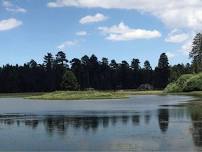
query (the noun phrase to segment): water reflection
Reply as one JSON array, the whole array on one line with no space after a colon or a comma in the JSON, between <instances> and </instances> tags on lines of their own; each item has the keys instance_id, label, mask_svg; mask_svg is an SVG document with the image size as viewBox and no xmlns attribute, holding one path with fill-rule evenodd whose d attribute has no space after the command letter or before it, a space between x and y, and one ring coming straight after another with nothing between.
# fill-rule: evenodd
<instances>
[{"instance_id":1,"label":"water reflection","mask_svg":"<svg viewBox=\"0 0 202 152\"><path fill-rule=\"evenodd\" d=\"M167 131L169 123L169 113L168 109L160 109L159 108L158 113L159 127L164 134L166 131Z\"/></svg>"},{"instance_id":2,"label":"water reflection","mask_svg":"<svg viewBox=\"0 0 202 152\"><path fill-rule=\"evenodd\" d=\"M193 141L196 146L202 147L202 105L200 104L198 105L191 105L189 106L189 110L191 114L192 126L191 132L192 132Z\"/></svg>"},{"instance_id":3,"label":"water reflection","mask_svg":"<svg viewBox=\"0 0 202 152\"><path fill-rule=\"evenodd\" d=\"M112 126L123 125L127 125L132 122L133 126L138 126L140 123L140 115L136 114L134 115L129 115L131 116L126 115L112 116L68 116L64 115L54 116L39 116L41 117L35 116L26 116L20 117L22 116L17 116L13 118L13 116L5 116L6 118L1 117L0 122L0 124L7 125L11 125L20 126L25 125L23 126L29 127L33 129L37 128L38 125L42 124L46 129L49 133L58 132L66 132L66 130L70 127L76 129L82 129L85 131L96 131L99 127L102 128L107 128ZM148 114L143 117L146 119L145 122L149 123L148 122Z\"/></svg>"},{"instance_id":4,"label":"water reflection","mask_svg":"<svg viewBox=\"0 0 202 152\"><path fill-rule=\"evenodd\" d=\"M15 113L0 115L0 149L24 151L33 150L53 150L57 151L59 150L63 151L67 150L72 151L133 151L198 151L202 150L202 106L197 105L191 106L157 105L159 106L148 108L142 108L143 103L136 102L134 107L139 105L140 110L137 108L133 110L116 110L112 111L108 110L94 111L81 110L77 112L66 112L55 111L52 113L30 115L25 113L21 114ZM125 105L125 101L119 104ZM131 101L127 104L133 104Z\"/></svg>"},{"instance_id":5,"label":"water reflection","mask_svg":"<svg viewBox=\"0 0 202 152\"><path fill-rule=\"evenodd\" d=\"M76 130L82 129L83 130L87 132L92 131L97 132L95 131L99 128L108 128L113 126L114 127L122 125L123 126L131 125L134 127L139 126L141 123L146 125L150 125L150 122L152 117L157 117L152 121L158 120L159 130L160 128L161 132L165 134L168 129L169 125L169 109L158 109L157 112L157 116L153 110L153 112L149 111L145 111L144 113L125 114L113 115L100 115L96 116L95 114L91 115L82 116L57 115L38 116L34 115L32 116L10 115L0 115L0 124L9 125L21 126L23 125L30 128L35 129L40 125L41 125L45 128L48 133L65 133L68 129L70 127ZM174 116L177 117L177 115Z\"/></svg>"},{"instance_id":6,"label":"water reflection","mask_svg":"<svg viewBox=\"0 0 202 152\"><path fill-rule=\"evenodd\" d=\"M139 115L133 115L132 118L133 125L136 126L140 123L140 119Z\"/></svg>"},{"instance_id":7,"label":"water reflection","mask_svg":"<svg viewBox=\"0 0 202 152\"><path fill-rule=\"evenodd\" d=\"M35 129L38 125L39 121L37 120L33 120L35 119L31 120L25 120L24 122L25 126L32 127L30 128ZM18 120L17 119L17 124L20 125L20 121Z\"/></svg>"},{"instance_id":8,"label":"water reflection","mask_svg":"<svg viewBox=\"0 0 202 152\"><path fill-rule=\"evenodd\" d=\"M150 123L151 115L151 114L152 113L146 112L144 116L145 123L148 124Z\"/></svg>"},{"instance_id":9,"label":"water reflection","mask_svg":"<svg viewBox=\"0 0 202 152\"><path fill-rule=\"evenodd\" d=\"M96 132L97 128L103 128L103 129L122 125L125 126L129 126L138 127L141 123L146 125L150 125L151 120L153 124L154 120L157 120L160 131L165 134L169 127L169 123L170 115L174 119L187 119L187 111L184 110L184 108L172 109L161 108L157 110L157 116L155 111L146 111L142 113L127 114L127 113L116 115L111 114L109 115L88 115L82 116L78 115L74 116L64 115L52 115L40 116L32 115L34 116L12 115L0 115L0 125L8 125L23 126L35 129L41 124L49 133L57 132L61 132L65 133L69 127L75 129L75 130L82 129L87 132L88 131L92 131ZM191 112L191 118L193 122L193 129L196 134L202 136L202 114ZM152 117L154 117L153 119L152 121ZM196 135L193 136L197 137Z\"/></svg>"}]
</instances>

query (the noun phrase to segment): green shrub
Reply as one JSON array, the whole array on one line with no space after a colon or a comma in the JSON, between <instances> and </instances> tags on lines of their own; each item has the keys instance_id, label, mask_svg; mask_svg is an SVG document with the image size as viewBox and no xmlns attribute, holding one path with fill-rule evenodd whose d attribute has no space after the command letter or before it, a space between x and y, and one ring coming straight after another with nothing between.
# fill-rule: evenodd
<instances>
[{"instance_id":1,"label":"green shrub","mask_svg":"<svg viewBox=\"0 0 202 152\"><path fill-rule=\"evenodd\" d=\"M183 91L187 92L192 91L202 91L202 73L199 74L195 75L194 75L189 79L188 80L185 84L183 88Z\"/></svg>"},{"instance_id":2,"label":"green shrub","mask_svg":"<svg viewBox=\"0 0 202 152\"><path fill-rule=\"evenodd\" d=\"M164 92L170 93L175 92L181 92L182 91L180 87L175 83L177 82L173 82L173 83L168 84L166 88L165 87Z\"/></svg>"},{"instance_id":3,"label":"green shrub","mask_svg":"<svg viewBox=\"0 0 202 152\"><path fill-rule=\"evenodd\" d=\"M187 74L180 76L176 82L173 82L167 85L167 86L164 90L164 91L169 93L178 92L182 92L184 87L185 87L185 85L189 79L193 77L193 75L191 74Z\"/></svg>"},{"instance_id":4,"label":"green shrub","mask_svg":"<svg viewBox=\"0 0 202 152\"><path fill-rule=\"evenodd\" d=\"M176 82L177 86L181 89L181 92L183 90L184 86L188 80L194 76L193 74L185 74L181 76L180 76L178 80Z\"/></svg>"}]
</instances>

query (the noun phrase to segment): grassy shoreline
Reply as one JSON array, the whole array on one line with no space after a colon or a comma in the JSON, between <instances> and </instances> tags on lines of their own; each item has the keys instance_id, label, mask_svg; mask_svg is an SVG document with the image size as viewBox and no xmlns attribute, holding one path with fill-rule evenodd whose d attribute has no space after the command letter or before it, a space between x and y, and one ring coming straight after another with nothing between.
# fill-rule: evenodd
<instances>
[{"instance_id":1,"label":"grassy shoreline","mask_svg":"<svg viewBox=\"0 0 202 152\"><path fill-rule=\"evenodd\" d=\"M44 94L46 92L33 92L35 93L30 92L27 92L23 93L0 93L0 98L15 98L20 97L18 98L23 98L31 96L39 96Z\"/></svg>"},{"instance_id":2,"label":"grassy shoreline","mask_svg":"<svg viewBox=\"0 0 202 152\"><path fill-rule=\"evenodd\" d=\"M56 92L46 93L42 95L33 96L25 97L27 99L32 99L49 100L85 100L102 99L122 99L129 98L129 96L134 95L151 95L153 94L158 95L162 93L162 91L54 91Z\"/></svg>"},{"instance_id":3,"label":"grassy shoreline","mask_svg":"<svg viewBox=\"0 0 202 152\"><path fill-rule=\"evenodd\" d=\"M28 99L45 100L84 100L103 99L124 99L134 95L185 95L198 97L202 97L202 91L187 92L177 93L166 93L160 90L147 91L127 90L121 90L119 91L59 91L44 93L45 92L33 93L0 93L0 98L16 98L16 97Z\"/></svg>"},{"instance_id":4,"label":"grassy shoreline","mask_svg":"<svg viewBox=\"0 0 202 152\"><path fill-rule=\"evenodd\" d=\"M184 92L170 93L166 93L164 94L178 95L185 95L198 97L202 97L202 91L194 91L190 92Z\"/></svg>"},{"instance_id":5,"label":"grassy shoreline","mask_svg":"<svg viewBox=\"0 0 202 152\"><path fill-rule=\"evenodd\" d=\"M44 93L0 93L0 98L18 97L28 99L50 100L85 100L102 99L124 99L130 97L128 96L137 95L161 95L164 93L161 91L149 91L126 90L122 91L59 91Z\"/></svg>"}]
</instances>

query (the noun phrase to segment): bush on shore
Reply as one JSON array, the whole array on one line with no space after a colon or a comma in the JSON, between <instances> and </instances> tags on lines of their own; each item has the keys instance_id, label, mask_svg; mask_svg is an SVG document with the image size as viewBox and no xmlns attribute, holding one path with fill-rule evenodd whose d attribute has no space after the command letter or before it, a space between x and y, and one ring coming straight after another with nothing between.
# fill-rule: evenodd
<instances>
[{"instance_id":1,"label":"bush on shore","mask_svg":"<svg viewBox=\"0 0 202 152\"><path fill-rule=\"evenodd\" d=\"M200 74L186 74L181 76L178 80L167 85L167 86L164 91L170 93L179 92L183 92L198 91L202 91L202 73L198 73Z\"/></svg>"},{"instance_id":2,"label":"bush on shore","mask_svg":"<svg viewBox=\"0 0 202 152\"><path fill-rule=\"evenodd\" d=\"M186 81L185 86L183 89L184 92L197 91L202 91L202 73L199 73L201 74L194 75L189 79Z\"/></svg>"},{"instance_id":3,"label":"bush on shore","mask_svg":"<svg viewBox=\"0 0 202 152\"><path fill-rule=\"evenodd\" d=\"M168 93L181 92L181 88L180 90L179 86L177 86L176 82L171 82L173 83L168 84L166 88L165 87L164 92Z\"/></svg>"},{"instance_id":4,"label":"bush on shore","mask_svg":"<svg viewBox=\"0 0 202 152\"><path fill-rule=\"evenodd\" d=\"M187 81L194 75L190 74L184 74L186 75L182 75L179 79L178 77L178 80L167 85L167 86L164 91L167 92L171 92L169 93L176 92L183 92L183 90Z\"/></svg>"}]
</instances>

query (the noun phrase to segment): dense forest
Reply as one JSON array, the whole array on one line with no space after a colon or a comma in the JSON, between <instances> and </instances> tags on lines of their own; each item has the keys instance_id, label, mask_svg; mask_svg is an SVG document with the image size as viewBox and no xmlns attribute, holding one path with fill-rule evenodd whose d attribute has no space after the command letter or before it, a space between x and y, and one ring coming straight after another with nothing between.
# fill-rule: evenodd
<instances>
[{"instance_id":1,"label":"dense forest","mask_svg":"<svg viewBox=\"0 0 202 152\"><path fill-rule=\"evenodd\" d=\"M160 56L157 67L153 69L152 68L149 61L145 61L141 68L139 59L133 58L130 64L126 61L122 61L121 63L117 63L114 59L109 62L107 58L102 58L100 62L97 57L94 55L89 56L85 55L81 59L75 58L70 61L68 61L64 52L60 51L54 56L50 53L47 53L44 57L44 62L40 64L33 60L21 66L19 65L11 65L7 64L0 68L0 92L45 92L59 90L87 90L91 89L102 90L135 89L163 89L169 82L174 81L183 74L192 73L193 71L193 66L188 63L186 65L182 64L171 66L170 67L167 55L163 52Z\"/></svg>"},{"instance_id":2,"label":"dense forest","mask_svg":"<svg viewBox=\"0 0 202 152\"><path fill-rule=\"evenodd\" d=\"M202 73L202 33L197 33L193 41L192 48L189 55L192 60L192 63L172 65L174 66L169 65L169 61L165 52L161 54L158 61L158 65L153 69L147 59L142 65L139 59L135 58L129 63L125 60L118 64L115 59L110 61L106 58L99 59L94 55L89 56L85 55L81 59L75 58L69 61L63 51L59 51L55 56L48 52L43 58L43 63L40 64L33 60L23 65L11 65L7 64L0 68L0 92L46 92L58 90L109 90L132 89L145 90L160 89L164 89L169 83L174 82L181 76L185 74Z\"/></svg>"}]
</instances>

